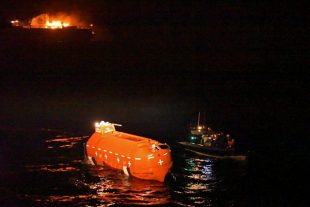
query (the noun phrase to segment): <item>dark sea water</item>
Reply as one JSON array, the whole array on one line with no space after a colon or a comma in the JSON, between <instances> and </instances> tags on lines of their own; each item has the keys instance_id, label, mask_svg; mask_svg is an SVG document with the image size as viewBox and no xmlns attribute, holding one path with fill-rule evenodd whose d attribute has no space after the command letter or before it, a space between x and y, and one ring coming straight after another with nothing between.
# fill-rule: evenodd
<instances>
[{"instance_id":1,"label":"dark sea water","mask_svg":"<svg viewBox=\"0 0 310 207\"><path fill-rule=\"evenodd\" d=\"M78 133L61 132L50 129L42 129L38 130L1 130L0 147L1 152L0 159L1 166L0 175L0 206L142 206L269 206L308 206L299 196L292 200L292 189L297 191L293 196L299 194L300 184L292 181L289 177L283 178L283 173L277 172L278 166L272 168L269 160L264 160L263 167L260 158L250 158L246 161L220 160L188 154L174 142L170 144L172 151L174 164L164 183L142 180L126 176L122 171L118 171L105 166L88 166L83 161L83 144L89 138L89 134L82 135ZM288 163L287 169L291 169L292 163ZM282 180L287 181L281 184Z\"/></svg>"},{"instance_id":2,"label":"dark sea water","mask_svg":"<svg viewBox=\"0 0 310 207\"><path fill-rule=\"evenodd\" d=\"M2 206L131 206L135 205L168 206L248 206L249 199L246 186L247 162L239 162L218 160L186 154L175 144L171 145L174 163L171 173L166 178L165 183L154 181L146 181L126 176L122 171L118 171L104 166L88 166L83 163L83 145L90 136L71 133L59 133L44 130L35 132L23 131L1 133L1 144L0 201Z\"/></svg>"}]
</instances>

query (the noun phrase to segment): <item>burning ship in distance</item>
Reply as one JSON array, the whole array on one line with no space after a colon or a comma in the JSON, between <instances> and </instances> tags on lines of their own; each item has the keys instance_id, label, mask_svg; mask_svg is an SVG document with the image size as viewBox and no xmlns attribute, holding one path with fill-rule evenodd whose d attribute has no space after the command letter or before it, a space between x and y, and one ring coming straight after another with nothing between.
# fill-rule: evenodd
<instances>
[{"instance_id":1,"label":"burning ship in distance","mask_svg":"<svg viewBox=\"0 0 310 207\"><path fill-rule=\"evenodd\" d=\"M75 16L63 15L56 15L54 16L46 14L42 14L33 18L29 21L25 22L18 20L11 20L11 28L7 29L5 33L8 40L23 42L79 42L83 42L92 40L94 33L92 24L87 24L81 21Z\"/></svg>"}]
</instances>

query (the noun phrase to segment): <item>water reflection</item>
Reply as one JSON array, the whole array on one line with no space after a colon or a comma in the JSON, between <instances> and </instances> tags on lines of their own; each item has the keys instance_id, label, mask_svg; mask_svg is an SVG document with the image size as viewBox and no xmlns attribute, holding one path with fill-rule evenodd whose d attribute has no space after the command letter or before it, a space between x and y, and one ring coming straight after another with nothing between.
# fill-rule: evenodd
<instances>
[{"instance_id":1,"label":"water reflection","mask_svg":"<svg viewBox=\"0 0 310 207\"><path fill-rule=\"evenodd\" d=\"M25 168L26 168L28 172L40 171L57 172L62 172L75 171L79 171L79 169L75 167L73 167L68 164L65 164L61 163L57 165L48 165L50 164L42 165L26 165Z\"/></svg>"},{"instance_id":2,"label":"water reflection","mask_svg":"<svg viewBox=\"0 0 310 207\"><path fill-rule=\"evenodd\" d=\"M99 206L122 205L164 205L171 202L170 192L165 184L155 181L146 181L126 176L123 172L112 169L102 166L86 166L83 162L83 144L89 136L83 136L67 137L60 135L53 138L45 140L45 144L46 150L40 159L36 159L31 163L25 164L24 169L29 173L36 173L36 175L43 174L47 182L44 188L48 191L39 195L35 189L32 194L28 195L36 207L37 206L55 205L58 206L68 205L77 206ZM34 188L40 188L33 183Z\"/></svg>"},{"instance_id":3,"label":"water reflection","mask_svg":"<svg viewBox=\"0 0 310 207\"><path fill-rule=\"evenodd\" d=\"M236 195L239 195L238 189L234 183L243 170L232 163L228 163L222 164L214 160L206 158L203 159L187 155L175 155L173 159L175 161L170 178L164 183L142 180L126 176L122 171L118 171L104 166L88 166L83 163L83 145L89 136L80 136L68 137L60 135L59 136L43 141L45 149L40 151L41 155L30 159L26 159L24 167L25 173L23 181L27 183L25 189L20 189L26 199L31 200L33 206L124 206L143 205L182 206L231 206L230 204L235 202ZM227 177L231 175L236 177ZM232 182L232 186L228 185Z\"/></svg>"},{"instance_id":4,"label":"water reflection","mask_svg":"<svg viewBox=\"0 0 310 207\"><path fill-rule=\"evenodd\" d=\"M72 148L77 144L84 140L85 140L90 136L86 136L68 137L64 137L61 135L57 135L55 138L49 139L45 141L48 145L47 147L48 149L59 148Z\"/></svg>"},{"instance_id":5,"label":"water reflection","mask_svg":"<svg viewBox=\"0 0 310 207\"><path fill-rule=\"evenodd\" d=\"M91 168L89 172L91 176L97 177L100 179L95 182L89 183L89 188L95 191L95 196L99 201L99 199L106 203L106 202L110 203L132 205L139 205L137 204L149 205L168 204L171 200L169 191L165 184L155 181L150 181L142 180L126 176L121 171L117 171L104 167L100 167L96 166Z\"/></svg>"},{"instance_id":6,"label":"water reflection","mask_svg":"<svg viewBox=\"0 0 310 207\"><path fill-rule=\"evenodd\" d=\"M213 167L214 167L213 161L209 159L201 160L203 159L194 158L190 158L185 160L184 174L185 176L190 182L187 183L188 189L198 190L205 189L207 190L210 183L211 183L216 179Z\"/></svg>"},{"instance_id":7,"label":"water reflection","mask_svg":"<svg viewBox=\"0 0 310 207\"><path fill-rule=\"evenodd\" d=\"M174 187L173 192L175 194L178 205L191 206L196 206L198 205L207 206L211 205L213 201L212 194L214 194L214 188L216 184L216 179L217 179L214 167L215 165L214 161L210 159L206 158L207 159L202 159L195 157L189 157L184 160L183 164L174 169L178 174L176 181L177 185Z\"/></svg>"}]
</instances>

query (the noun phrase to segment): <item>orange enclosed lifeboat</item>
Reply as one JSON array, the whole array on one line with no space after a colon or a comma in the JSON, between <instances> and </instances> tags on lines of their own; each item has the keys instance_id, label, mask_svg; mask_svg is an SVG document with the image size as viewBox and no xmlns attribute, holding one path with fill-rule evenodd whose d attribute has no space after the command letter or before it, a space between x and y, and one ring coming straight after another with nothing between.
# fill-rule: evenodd
<instances>
[{"instance_id":1,"label":"orange enclosed lifeboat","mask_svg":"<svg viewBox=\"0 0 310 207\"><path fill-rule=\"evenodd\" d=\"M171 150L167 144L163 143L144 137L118 131L115 130L115 126L122 126L117 124L102 121L95 124L95 132L89 139L86 144L86 155L89 162L98 165L106 165L116 169L124 171L125 174L138 178L148 180L155 180L163 182L167 173L168 173L172 166Z\"/></svg>"}]
</instances>

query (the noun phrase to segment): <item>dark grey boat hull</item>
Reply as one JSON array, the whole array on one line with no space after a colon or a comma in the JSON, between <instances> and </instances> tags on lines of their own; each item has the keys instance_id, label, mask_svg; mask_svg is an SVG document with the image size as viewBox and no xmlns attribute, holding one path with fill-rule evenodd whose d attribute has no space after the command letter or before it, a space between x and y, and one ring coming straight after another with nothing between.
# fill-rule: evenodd
<instances>
[{"instance_id":1,"label":"dark grey boat hull","mask_svg":"<svg viewBox=\"0 0 310 207\"><path fill-rule=\"evenodd\" d=\"M204 156L219 159L228 159L244 161L247 159L246 155L240 154L237 153L232 150L227 149L221 149L211 148L196 144L192 144L188 142L178 142L179 144L183 146L185 150L196 154L200 156Z\"/></svg>"}]
</instances>

